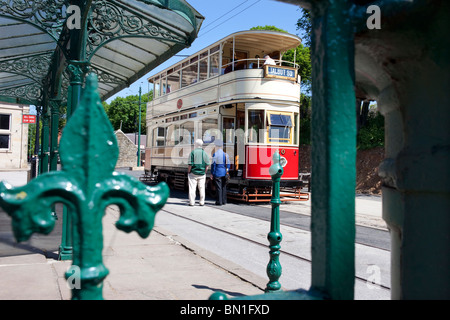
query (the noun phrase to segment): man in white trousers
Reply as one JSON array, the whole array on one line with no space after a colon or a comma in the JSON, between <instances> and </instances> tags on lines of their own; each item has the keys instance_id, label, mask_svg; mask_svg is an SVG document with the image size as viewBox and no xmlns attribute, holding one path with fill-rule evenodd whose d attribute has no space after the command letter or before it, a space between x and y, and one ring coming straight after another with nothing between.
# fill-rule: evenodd
<instances>
[{"instance_id":1,"label":"man in white trousers","mask_svg":"<svg viewBox=\"0 0 450 320\"><path fill-rule=\"evenodd\" d=\"M205 191L206 173L210 164L209 157L203 149L203 141L200 139L196 139L194 146L194 150L190 153L188 161L188 172L189 194L189 205L194 207L196 195L196 190L198 186L200 197L199 203L202 207L205 202Z\"/></svg>"}]
</instances>

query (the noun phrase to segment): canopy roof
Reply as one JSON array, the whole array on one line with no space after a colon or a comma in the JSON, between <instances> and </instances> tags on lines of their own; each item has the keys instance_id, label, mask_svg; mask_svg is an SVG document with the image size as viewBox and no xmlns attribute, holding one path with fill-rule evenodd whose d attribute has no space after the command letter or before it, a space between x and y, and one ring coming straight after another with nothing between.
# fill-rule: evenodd
<instances>
[{"instance_id":1,"label":"canopy roof","mask_svg":"<svg viewBox=\"0 0 450 320\"><path fill-rule=\"evenodd\" d=\"M106 99L125 88L164 61L191 44L196 37L204 18L184 0L133 0L129 1L115 0L89 0L85 1L49 0L29 0L23 1L8 0L0 2L0 101L38 105L42 105L44 96L58 95L59 100L66 101L70 77L67 68L70 61L78 60L73 56L74 48L83 43L84 36L86 45L82 48L84 59L83 66L98 75L100 92L102 100ZM80 26L86 26L85 32L81 32Z\"/></svg>"}]
</instances>

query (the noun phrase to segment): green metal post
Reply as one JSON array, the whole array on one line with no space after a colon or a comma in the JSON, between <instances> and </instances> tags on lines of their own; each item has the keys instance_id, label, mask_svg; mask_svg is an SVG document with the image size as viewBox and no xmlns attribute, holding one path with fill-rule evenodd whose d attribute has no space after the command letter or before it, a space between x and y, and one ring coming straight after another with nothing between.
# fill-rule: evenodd
<instances>
[{"instance_id":1,"label":"green metal post","mask_svg":"<svg viewBox=\"0 0 450 320\"><path fill-rule=\"evenodd\" d=\"M70 85L68 90L67 107L67 122L69 121L77 106L80 100L81 96L83 77L84 73L83 72L82 67L73 62L68 65L68 69L70 74ZM71 260L73 257L73 243L72 236L73 238L72 227L73 223L72 219L72 215L67 211L71 209L64 206L63 209L62 234L61 239L61 243L59 249L59 260Z\"/></svg>"},{"instance_id":2,"label":"green metal post","mask_svg":"<svg viewBox=\"0 0 450 320\"><path fill-rule=\"evenodd\" d=\"M276 151L273 156L273 164L269 169L269 173L272 178L272 196L270 201L272 206L271 219L271 227L268 238L270 244L269 249L270 259L266 270L270 281L266 284L265 292L273 292L281 289L281 285L278 281L282 273L282 268L279 261L280 249L281 248L280 243L282 240L282 235L280 231L280 226L279 207L281 203L280 196L280 180L284 170L280 164L280 155L278 151Z\"/></svg>"},{"instance_id":3,"label":"green metal post","mask_svg":"<svg viewBox=\"0 0 450 320\"><path fill-rule=\"evenodd\" d=\"M50 130L51 134L50 141L50 171L57 171L58 149L58 136L59 114L59 102L55 100L50 100L51 120L51 125Z\"/></svg>"},{"instance_id":4,"label":"green metal post","mask_svg":"<svg viewBox=\"0 0 450 320\"><path fill-rule=\"evenodd\" d=\"M311 198L312 278L311 289L320 292L328 299L354 299L355 261L355 196L356 174L356 122L354 82L354 45L351 18L346 13L350 12L351 1L341 0L323 0L312 9L312 69L314 75L312 86L313 97L312 116L312 191Z\"/></svg>"},{"instance_id":5,"label":"green metal post","mask_svg":"<svg viewBox=\"0 0 450 320\"><path fill-rule=\"evenodd\" d=\"M103 109L97 89L97 79L94 74L88 77L82 100L64 130L60 145L60 153L62 170L41 175L26 185L15 188L11 188L0 182L0 206L11 216L14 235L18 241L26 241L35 232L47 234L52 231L56 221L51 213L53 204L60 202L69 207L68 213L73 216L73 266L80 268L80 288L72 288L72 299L102 299L102 285L108 271L103 263L102 254L103 244L102 223L105 207L116 203L120 210L120 217L116 224L117 229L127 232L135 231L143 238L147 237L153 228L155 216L168 199L169 191L167 184L161 183L156 186L147 186L134 177L113 171L120 151L111 125ZM73 277L72 272L67 272L66 278Z\"/></svg>"},{"instance_id":6,"label":"green metal post","mask_svg":"<svg viewBox=\"0 0 450 320\"><path fill-rule=\"evenodd\" d=\"M48 106L44 104L43 108L42 117L42 133L41 140L42 138L41 147L41 158L40 173L44 173L49 171L49 149L48 151L49 145L49 123L50 117L48 113Z\"/></svg>"},{"instance_id":7,"label":"green metal post","mask_svg":"<svg viewBox=\"0 0 450 320\"><path fill-rule=\"evenodd\" d=\"M141 156L140 152L141 138L141 86L139 89L139 110L138 133L138 146L137 163L137 167L139 167L141 166L141 162L140 160Z\"/></svg>"}]
</instances>

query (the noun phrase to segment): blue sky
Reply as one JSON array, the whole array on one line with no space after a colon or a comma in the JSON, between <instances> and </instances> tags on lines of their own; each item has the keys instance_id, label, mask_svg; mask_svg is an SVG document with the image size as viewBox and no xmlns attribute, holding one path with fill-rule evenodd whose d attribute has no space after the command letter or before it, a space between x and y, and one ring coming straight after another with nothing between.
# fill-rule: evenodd
<instances>
[{"instance_id":1,"label":"blue sky","mask_svg":"<svg viewBox=\"0 0 450 320\"><path fill-rule=\"evenodd\" d=\"M271 0L230 0L226 1L212 0L187 0L189 4L205 17L205 18L197 38L190 47L179 52L178 55L190 55L234 32L245 30L258 26L272 25L287 31L293 34L299 35L299 31L296 28L296 24L301 15L299 7L293 5ZM183 59L183 56L174 56L125 89L108 99L109 104L114 98L138 94L140 85L142 87L142 93L147 93L148 89L147 78L158 72Z\"/></svg>"}]
</instances>

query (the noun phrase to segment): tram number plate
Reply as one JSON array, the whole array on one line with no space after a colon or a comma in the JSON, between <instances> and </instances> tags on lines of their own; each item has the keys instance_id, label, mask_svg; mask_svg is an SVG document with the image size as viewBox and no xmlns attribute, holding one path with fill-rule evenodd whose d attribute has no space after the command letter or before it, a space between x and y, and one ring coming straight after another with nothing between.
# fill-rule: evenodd
<instances>
[{"instance_id":1,"label":"tram number plate","mask_svg":"<svg viewBox=\"0 0 450 320\"><path fill-rule=\"evenodd\" d=\"M285 67L281 67L269 65L265 65L265 77L270 78L278 78L291 80L296 81L297 77L297 70L293 68Z\"/></svg>"}]
</instances>

